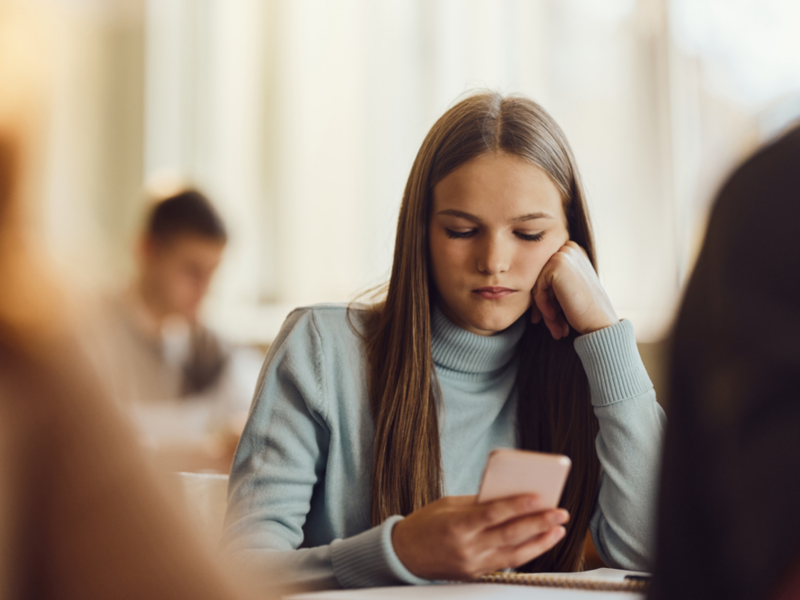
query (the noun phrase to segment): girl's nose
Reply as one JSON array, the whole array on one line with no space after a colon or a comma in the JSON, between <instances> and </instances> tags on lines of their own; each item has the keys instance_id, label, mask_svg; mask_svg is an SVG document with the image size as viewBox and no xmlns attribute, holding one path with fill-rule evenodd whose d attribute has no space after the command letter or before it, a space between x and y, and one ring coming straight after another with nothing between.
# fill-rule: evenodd
<instances>
[{"instance_id":1,"label":"girl's nose","mask_svg":"<svg viewBox=\"0 0 800 600\"><path fill-rule=\"evenodd\" d=\"M488 239L481 249L477 258L477 269L482 273L488 275L494 275L508 271L510 267L511 259L511 252L503 243L498 240Z\"/></svg>"}]
</instances>

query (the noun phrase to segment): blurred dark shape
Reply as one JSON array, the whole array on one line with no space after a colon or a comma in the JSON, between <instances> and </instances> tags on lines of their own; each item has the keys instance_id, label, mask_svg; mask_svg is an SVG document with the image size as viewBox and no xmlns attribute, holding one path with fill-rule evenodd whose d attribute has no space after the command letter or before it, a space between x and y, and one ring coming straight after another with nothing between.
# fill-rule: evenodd
<instances>
[{"instance_id":1,"label":"blurred dark shape","mask_svg":"<svg viewBox=\"0 0 800 600\"><path fill-rule=\"evenodd\" d=\"M800 599L800 559L790 570L790 571L780 587L779 593L775 595L776 600L795 600Z\"/></svg>"},{"instance_id":2,"label":"blurred dark shape","mask_svg":"<svg viewBox=\"0 0 800 600\"><path fill-rule=\"evenodd\" d=\"M0 0L0 599L54 598L73 599L223 599L244 598L213 562L211 553L189 528L172 494L143 456L118 408L106 398L73 333L77 326L69 316L64 290L54 284L36 243L23 198L32 188L22 177L33 173L35 134L39 124L44 74L34 73L25 59L44 51L35 13L28 11L33 3Z\"/></svg>"},{"instance_id":3,"label":"blurred dark shape","mask_svg":"<svg viewBox=\"0 0 800 600\"><path fill-rule=\"evenodd\" d=\"M658 543L654 583L649 598L752 600L774 596L784 580L793 578L797 592L800 551L800 236L800 130L795 129L745 162L724 185L711 216L706 240L689 285L676 327L672 361L670 419L666 436L658 524Z\"/></svg>"},{"instance_id":4,"label":"blurred dark shape","mask_svg":"<svg viewBox=\"0 0 800 600\"><path fill-rule=\"evenodd\" d=\"M69 336L59 331L16 331L27 339L21 348L2 335L0 344L0 543L9 550L2 556L4 573L0 569L0 598L193 598L231 598L238 597L212 562L212 557L187 526L172 493L152 473L116 408L103 395ZM10 324L2 322L4 335Z\"/></svg>"}]
</instances>

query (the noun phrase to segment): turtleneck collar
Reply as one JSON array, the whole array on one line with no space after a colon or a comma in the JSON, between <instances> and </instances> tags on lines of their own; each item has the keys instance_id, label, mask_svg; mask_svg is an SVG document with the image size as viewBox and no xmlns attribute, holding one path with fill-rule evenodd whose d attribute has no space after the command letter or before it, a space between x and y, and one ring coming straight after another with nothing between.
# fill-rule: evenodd
<instances>
[{"instance_id":1,"label":"turtleneck collar","mask_svg":"<svg viewBox=\"0 0 800 600\"><path fill-rule=\"evenodd\" d=\"M432 303L432 357L437 367L443 368L469 379L488 377L507 366L515 356L517 345L525 331L526 319L524 315L504 331L492 336L481 336L467 331L452 323L444 314L435 303Z\"/></svg>"}]
</instances>

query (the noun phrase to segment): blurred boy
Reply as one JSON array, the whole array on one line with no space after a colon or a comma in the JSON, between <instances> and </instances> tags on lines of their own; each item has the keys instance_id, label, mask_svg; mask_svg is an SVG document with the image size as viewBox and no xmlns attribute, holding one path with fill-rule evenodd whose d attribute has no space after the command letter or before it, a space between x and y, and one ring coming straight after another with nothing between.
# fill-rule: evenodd
<instances>
[{"instance_id":1,"label":"blurred boy","mask_svg":"<svg viewBox=\"0 0 800 600\"><path fill-rule=\"evenodd\" d=\"M207 198L197 191L187 190L162 200L151 208L136 248L137 272L129 287L111 301L109 327L112 359L108 377L112 392L131 412L146 441L163 452L165 447L172 446L166 467L178 469L211 468L226 470L231 449L248 409L261 359L255 352L234 352L200 321L199 312L213 276L221 260L227 239L225 226Z\"/></svg>"},{"instance_id":2,"label":"blurred boy","mask_svg":"<svg viewBox=\"0 0 800 600\"><path fill-rule=\"evenodd\" d=\"M127 345L134 377L129 383L128 397L140 400L170 400L209 392L219 381L228 357L219 339L198 321L198 313L212 278L221 260L227 239L225 227L208 200L197 191L186 191L160 201L151 210L137 246L137 273L130 287L119 300L116 312L124 325L121 342Z\"/></svg>"}]
</instances>

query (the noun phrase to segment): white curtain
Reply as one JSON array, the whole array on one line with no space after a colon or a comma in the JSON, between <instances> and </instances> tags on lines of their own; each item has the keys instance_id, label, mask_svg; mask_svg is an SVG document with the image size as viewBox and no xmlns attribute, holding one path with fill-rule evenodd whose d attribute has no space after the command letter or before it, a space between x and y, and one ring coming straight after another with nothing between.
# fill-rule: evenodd
<instances>
[{"instance_id":1,"label":"white curtain","mask_svg":"<svg viewBox=\"0 0 800 600\"><path fill-rule=\"evenodd\" d=\"M252 333L257 322L267 338L290 306L318 301L345 301L388 277L396 216L405 181L417 149L430 126L457 99L472 90L486 87L508 93L523 93L542 103L559 121L573 143L590 192L604 281L621 312L638 320L643 332L658 326L670 309L678 290L677 256L664 126L659 117L665 93L661 52L664 46L663 3L608 0L601 9L590 0L276 0L267 4L254 0L151 0L148 4L147 173L171 169L189 174L219 202L234 231L234 241L211 306L212 316L226 329Z\"/></svg>"},{"instance_id":2,"label":"white curtain","mask_svg":"<svg viewBox=\"0 0 800 600\"><path fill-rule=\"evenodd\" d=\"M207 308L212 323L239 340L270 341L290 307L310 302L351 300L360 292L385 280L390 267L396 216L407 174L419 145L434 121L463 94L482 87L526 94L546 106L567 133L586 181L597 234L601 276L621 316L632 319L642 341L663 337L702 236L705 211L722 175L743 155L798 112L795 25L799 15L791 0L342 0L48 0L62 11L60 50L46 186L49 243L60 257L82 256L73 263L123 278L130 266L130 239L144 206L142 188L180 176L195 182L216 201L232 232L231 243Z\"/></svg>"}]
</instances>

